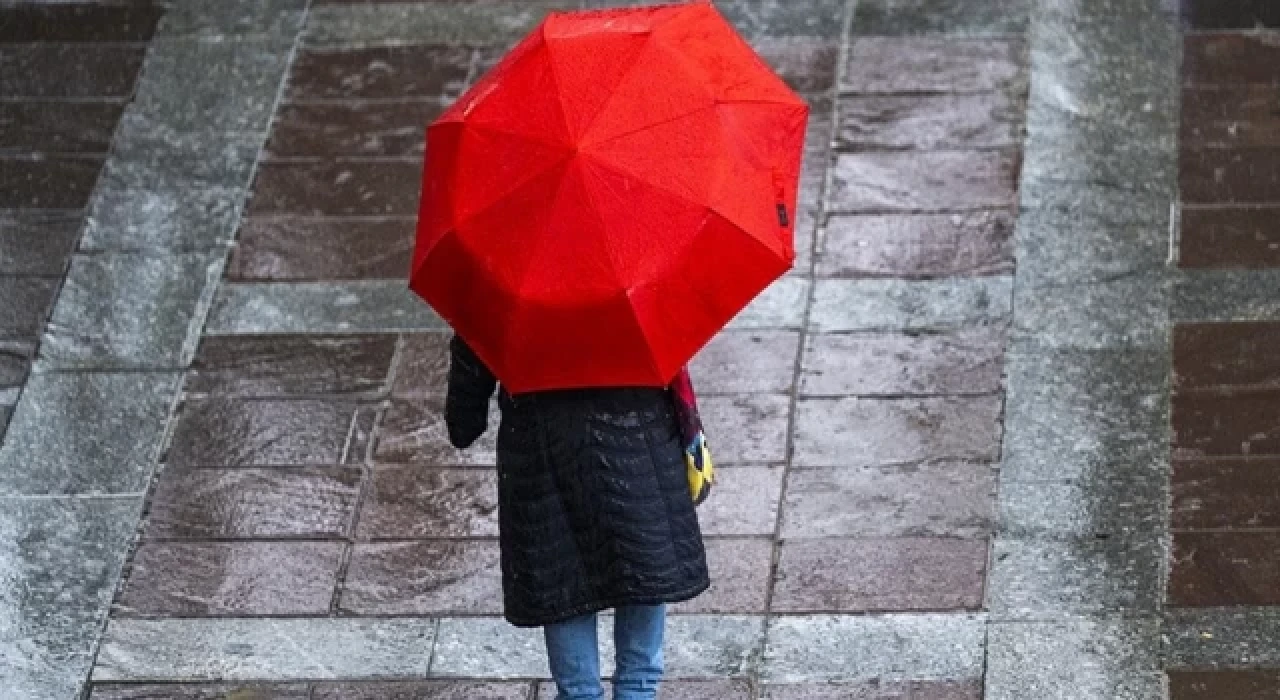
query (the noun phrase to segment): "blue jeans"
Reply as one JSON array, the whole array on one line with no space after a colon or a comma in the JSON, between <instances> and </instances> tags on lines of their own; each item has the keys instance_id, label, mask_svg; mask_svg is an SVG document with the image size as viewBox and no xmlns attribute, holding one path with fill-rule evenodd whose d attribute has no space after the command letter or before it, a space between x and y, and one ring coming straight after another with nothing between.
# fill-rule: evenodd
<instances>
[{"instance_id":1,"label":"blue jeans","mask_svg":"<svg viewBox=\"0 0 1280 700\"><path fill-rule=\"evenodd\" d=\"M650 606L624 606L616 610L614 632L616 651L616 670L613 683L614 700L654 700L663 672L663 644L665 621L665 605ZM550 668L558 690L557 700L603 700L605 696L600 677L596 614L591 614L544 627Z\"/></svg>"}]
</instances>

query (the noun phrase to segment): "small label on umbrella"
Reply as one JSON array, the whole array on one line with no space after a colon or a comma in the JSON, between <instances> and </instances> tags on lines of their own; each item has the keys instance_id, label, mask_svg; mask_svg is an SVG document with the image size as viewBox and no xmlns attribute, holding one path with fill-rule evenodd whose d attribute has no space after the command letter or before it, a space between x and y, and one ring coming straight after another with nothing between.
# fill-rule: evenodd
<instances>
[{"instance_id":1,"label":"small label on umbrella","mask_svg":"<svg viewBox=\"0 0 1280 700\"><path fill-rule=\"evenodd\" d=\"M780 202L777 206L777 213L780 226L785 228L789 226L789 216L785 205Z\"/></svg>"}]
</instances>

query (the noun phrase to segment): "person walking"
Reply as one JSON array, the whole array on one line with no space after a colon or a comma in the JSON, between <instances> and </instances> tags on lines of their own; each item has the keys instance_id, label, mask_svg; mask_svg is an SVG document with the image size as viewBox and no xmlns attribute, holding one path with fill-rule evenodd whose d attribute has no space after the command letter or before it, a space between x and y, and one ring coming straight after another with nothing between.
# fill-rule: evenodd
<instances>
[{"instance_id":1,"label":"person walking","mask_svg":"<svg viewBox=\"0 0 1280 700\"><path fill-rule=\"evenodd\" d=\"M666 605L694 598L709 587L709 574L686 463L686 447L699 451L703 447L694 403L682 385L688 377L683 371L674 388L608 388L544 391L513 395L500 391L501 422L497 438L500 546L505 618L515 626L543 628L550 669L561 700L597 700L604 698L598 652L597 613L613 608L616 671L613 680L614 700L654 700L662 675ZM496 377L460 337L451 339L446 411L449 439L456 448L467 449L488 429L488 404L498 385ZM682 418L698 432L684 445Z\"/></svg>"}]
</instances>

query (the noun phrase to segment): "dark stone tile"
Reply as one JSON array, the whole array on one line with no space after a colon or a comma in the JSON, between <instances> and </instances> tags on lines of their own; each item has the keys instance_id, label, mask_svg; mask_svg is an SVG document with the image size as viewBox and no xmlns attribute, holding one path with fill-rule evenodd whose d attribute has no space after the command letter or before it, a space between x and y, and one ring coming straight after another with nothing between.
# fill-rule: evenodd
<instances>
[{"instance_id":1,"label":"dark stone tile","mask_svg":"<svg viewBox=\"0 0 1280 700\"><path fill-rule=\"evenodd\" d=\"M422 165L420 161L394 161L323 163L266 162L260 166L248 210L249 215L346 216L350 215L411 217L417 215Z\"/></svg>"},{"instance_id":2,"label":"dark stone tile","mask_svg":"<svg viewBox=\"0 0 1280 700\"><path fill-rule=\"evenodd\" d=\"M1243 390L1280 389L1280 355L1272 351L1280 342L1280 323L1255 322L1251 323L1188 323L1175 325L1173 336L1174 387L1179 391L1226 388Z\"/></svg>"},{"instance_id":3,"label":"dark stone tile","mask_svg":"<svg viewBox=\"0 0 1280 700\"><path fill-rule=\"evenodd\" d=\"M450 445L443 414L444 394L411 399L399 399L393 400L382 421L375 439L374 461L386 464L408 464L443 467L454 466L490 466L496 463L496 443L498 428L498 412L495 404L491 407L488 430L473 447L467 450L456 450Z\"/></svg>"},{"instance_id":4,"label":"dark stone tile","mask_svg":"<svg viewBox=\"0 0 1280 700\"><path fill-rule=\"evenodd\" d=\"M1267 268L1252 270L1189 270L1175 276L1172 281L1173 302L1169 310L1174 322L1203 321L1235 322L1256 321L1280 321L1280 269Z\"/></svg>"},{"instance_id":5,"label":"dark stone tile","mask_svg":"<svg viewBox=\"0 0 1280 700\"><path fill-rule=\"evenodd\" d=\"M60 285L58 279L27 277L0 277L0 299L4 299L6 303L0 305L0 338L11 337L37 338L43 330L46 319Z\"/></svg>"},{"instance_id":6,"label":"dark stone tile","mask_svg":"<svg viewBox=\"0 0 1280 700\"><path fill-rule=\"evenodd\" d=\"M354 545L339 604L341 611L364 615L397 615L500 614L503 603L498 542L492 539L454 542L404 542Z\"/></svg>"},{"instance_id":7,"label":"dark stone tile","mask_svg":"<svg viewBox=\"0 0 1280 700\"><path fill-rule=\"evenodd\" d=\"M215 41L184 39L153 42L131 111L184 133L259 132L268 127L293 48L294 36L285 37L220 39Z\"/></svg>"},{"instance_id":8,"label":"dark stone tile","mask_svg":"<svg viewBox=\"0 0 1280 700\"><path fill-rule=\"evenodd\" d=\"M78 157L39 157L0 158L0 208L21 209L25 208L42 209L78 209L86 206L103 164L102 156Z\"/></svg>"},{"instance_id":9,"label":"dark stone tile","mask_svg":"<svg viewBox=\"0 0 1280 700\"><path fill-rule=\"evenodd\" d=\"M852 30L859 36L906 36L929 35L965 36L1000 36L1023 34L1027 29L1030 3L1025 0L872 0L858 3Z\"/></svg>"},{"instance_id":10,"label":"dark stone tile","mask_svg":"<svg viewBox=\"0 0 1280 700\"><path fill-rule=\"evenodd\" d=\"M359 539L403 539L469 537L496 537L498 532L497 472L493 470L461 469L443 469L412 467L379 467L371 471L371 484L362 506L356 534Z\"/></svg>"},{"instance_id":11,"label":"dark stone tile","mask_svg":"<svg viewBox=\"0 0 1280 700\"><path fill-rule=\"evenodd\" d=\"M795 433L795 465L817 467L848 467L880 465L942 459L996 460L1000 452L1002 399L996 396L969 398L883 399L804 399L798 403Z\"/></svg>"},{"instance_id":12,"label":"dark stone tile","mask_svg":"<svg viewBox=\"0 0 1280 700\"><path fill-rule=\"evenodd\" d=\"M1179 460L1174 463L1172 482L1172 526L1177 529L1246 528L1280 528L1280 458L1236 459Z\"/></svg>"},{"instance_id":13,"label":"dark stone tile","mask_svg":"<svg viewBox=\"0 0 1280 700\"><path fill-rule=\"evenodd\" d=\"M224 684L112 684L94 684L89 700L309 700L311 696L308 686L304 684L268 684L246 683Z\"/></svg>"},{"instance_id":14,"label":"dark stone tile","mask_svg":"<svg viewBox=\"0 0 1280 700\"><path fill-rule=\"evenodd\" d=\"M1207 208L1182 207L1179 264L1184 268L1280 268L1280 230L1273 224L1280 216L1280 206Z\"/></svg>"},{"instance_id":15,"label":"dark stone tile","mask_svg":"<svg viewBox=\"0 0 1280 700\"><path fill-rule=\"evenodd\" d=\"M764 614L767 606L769 579L773 558L774 542L771 538L749 539L725 539L711 538L704 541L712 586L699 597L673 607L672 612L679 613L728 614Z\"/></svg>"},{"instance_id":16,"label":"dark stone tile","mask_svg":"<svg viewBox=\"0 0 1280 700\"><path fill-rule=\"evenodd\" d=\"M118 119L124 107L123 103L101 102L0 102L0 154L59 153L80 153L102 154L109 150Z\"/></svg>"},{"instance_id":17,"label":"dark stone tile","mask_svg":"<svg viewBox=\"0 0 1280 700\"><path fill-rule=\"evenodd\" d=\"M995 521L996 469L985 463L946 461L915 466L876 467L856 469L796 469L789 476L784 502L782 536L787 539L849 536L868 537L983 537L991 534Z\"/></svg>"},{"instance_id":18,"label":"dark stone tile","mask_svg":"<svg viewBox=\"0 0 1280 700\"><path fill-rule=\"evenodd\" d=\"M775 393L789 392L794 383L796 358L799 347L799 333L787 331L725 331L716 336L699 353L689 365L690 374L700 395L718 394Z\"/></svg>"},{"instance_id":19,"label":"dark stone tile","mask_svg":"<svg viewBox=\"0 0 1280 700\"><path fill-rule=\"evenodd\" d=\"M337 542L144 543L135 551L124 587L116 606L116 614L177 616L276 615L324 614L329 612L344 544Z\"/></svg>"},{"instance_id":20,"label":"dark stone tile","mask_svg":"<svg viewBox=\"0 0 1280 700\"><path fill-rule=\"evenodd\" d=\"M212 273L221 266L223 252L219 250L202 253L125 253L75 254L41 347L41 364L55 368L93 369L186 368L203 320L197 313Z\"/></svg>"},{"instance_id":21,"label":"dark stone tile","mask_svg":"<svg viewBox=\"0 0 1280 700\"><path fill-rule=\"evenodd\" d=\"M1280 202L1280 147L1252 149L1187 149L1182 151L1180 159L1180 184L1182 199L1187 203L1226 204L1260 204Z\"/></svg>"},{"instance_id":22,"label":"dark stone tile","mask_svg":"<svg viewBox=\"0 0 1280 700\"><path fill-rule=\"evenodd\" d=\"M414 241L416 220L412 218L337 220L306 218L248 218L241 224L237 245L227 271L228 279L281 281L360 279L400 279L408 273Z\"/></svg>"},{"instance_id":23,"label":"dark stone tile","mask_svg":"<svg viewBox=\"0 0 1280 700\"><path fill-rule=\"evenodd\" d=\"M1236 396L1192 395L1174 395L1173 400L1173 435L1175 454L1182 457L1275 455L1280 454L1280 391Z\"/></svg>"},{"instance_id":24,"label":"dark stone tile","mask_svg":"<svg viewBox=\"0 0 1280 700\"><path fill-rule=\"evenodd\" d=\"M24 340L0 340L0 406L11 407L16 403L22 387L25 382L36 347L36 339Z\"/></svg>"},{"instance_id":25,"label":"dark stone tile","mask_svg":"<svg viewBox=\"0 0 1280 700\"><path fill-rule=\"evenodd\" d=\"M70 495L137 494L146 491L163 437L168 416L180 377L166 373L35 373L30 376L12 418L10 430L0 447L0 494L27 495Z\"/></svg>"},{"instance_id":26,"label":"dark stone tile","mask_svg":"<svg viewBox=\"0 0 1280 700\"><path fill-rule=\"evenodd\" d=\"M211 399L186 402L176 425L167 458L169 464L179 466L257 466L330 465L340 463L355 410L355 404L316 400L250 400Z\"/></svg>"},{"instance_id":27,"label":"dark stone tile","mask_svg":"<svg viewBox=\"0 0 1280 700\"><path fill-rule=\"evenodd\" d=\"M1013 152L988 151L949 151L920 153L874 153L842 154L836 159L831 206L834 213L873 212L892 210L969 210L983 208L1007 208L1014 204L1018 165L1018 159Z\"/></svg>"},{"instance_id":28,"label":"dark stone tile","mask_svg":"<svg viewBox=\"0 0 1280 700\"><path fill-rule=\"evenodd\" d=\"M1006 342L1006 330L1000 325L974 327L949 333L882 333L839 335L820 334L810 335L807 340L801 376L801 393L806 396L983 394L999 391L1002 385L1003 358Z\"/></svg>"},{"instance_id":29,"label":"dark stone tile","mask_svg":"<svg viewBox=\"0 0 1280 700\"><path fill-rule=\"evenodd\" d=\"M75 211L59 212L29 212L17 211L0 215L0 275L28 275L60 277L65 274L68 258L74 249L79 236L82 222L81 214Z\"/></svg>"},{"instance_id":30,"label":"dark stone tile","mask_svg":"<svg viewBox=\"0 0 1280 700\"><path fill-rule=\"evenodd\" d=\"M98 641L123 560L134 535L134 524L142 505L140 497L87 499L70 498L0 499L0 581L0 615L5 629L0 641L0 672L4 679L4 695L15 700L42 698L79 698L94 661Z\"/></svg>"},{"instance_id":31,"label":"dark stone tile","mask_svg":"<svg viewBox=\"0 0 1280 700\"><path fill-rule=\"evenodd\" d=\"M1214 33L1210 34L1188 34L1184 40L1183 76L1185 85L1280 84L1280 44L1271 39L1267 33Z\"/></svg>"},{"instance_id":32,"label":"dark stone tile","mask_svg":"<svg viewBox=\"0 0 1280 700\"><path fill-rule=\"evenodd\" d=\"M324 683L316 684L312 700L527 700L530 689L529 682L496 682L472 680L433 680L408 682Z\"/></svg>"},{"instance_id":33,"label":"dark stone tile","mask_svg":"<svg viewBox=\"0 0 1280 700\"><path fill-rule=\"evenodd\" d=\"M270 139L266 148L268 157L328 157L421 156L425 145L425 129L447 106L448 100L433 99L391 103L379 102L365 102L330 104L300 104L284 105L277 114Z\"/></svg>"},{"instance_id":34,"label":"dark stone tile","mask_svg":"<svg viewBox=\"0 0 1280 700\"><path fill-rule=\"evenodd\" d=\"M1015 146L1020 143L1023 105L1017 104L1007 95L993 92L968 95L847 96L839 101L840 113L839 149L866 151L888 150L892 151L989 148Z\"/></svg>"},{"instance_id":35,"label":"dark stone tile","mask_svg":"<svg viewBox=\"0 0 1280 700\"><path fill-rule=\"evenodd\" d=\"M749 681L742 679L704 680L673 680L664 680L658 689L656 696L657 700L749 700L752 696ZM555 700L557 691L553 683L543 682L535 700ZM611 686L605 685L605 698L613 698Z\"/></svg>"},{"instance_id":36,"label":"dark stone tile","mask_svg":"<svg viewBox=\"0 0 1280 700\"><path fill-rule=\"evenodd\" d=\"M217 538L343 537L349 535L362 475L358 468L264 469L190 469L174 468L162 472L151 499L144 535L150 538L181 539Z\"/></svg>"},{"instance_id":37,"label":"dark stone tile","mask_svg":"<svg viewBox=\"0 0 1280 700\"><path fill-rule=\"evenodd\" d=\"M1261 668L1280 668L1280 648L1274 642L1280 632L1280 614L1269 608L1211 608L1207 609L1185 608L1171 608L1165 613L1163 626L1164 648L1162 656L1167 669L1202 669L1238 667L1245 658L1251 666Z\"/></svg>"},{"instance_id":38,"label":"dark stone tile","mask_svg":"<svg viewBox=\"0 0 1280 700\"><path fill-rule=\"evenodd\" d=\"M929 38L885 38L856 38L849 53L842 91L865 94L918 93L954 93L1000 91L1016 95L1025 81L1026 44L1019 40L968 40Z\"/></svg>"},{"instance_id":39,"label":"dark stone tile","mask_svg":"<svg viewBox=\"0 0 1280 700\"><path fill-rule=\"evenodd\" d=\"M787 540L783 543L772 607L773 612L808 613L976 609L981 607L988 546L987 541L937 538L875 538L854 539Z\"/></svg>"},{"instance_id":40,"label":"dark stone tile","mask_svg":"<svg viewBox=\"0 0 1280 700\"><path fill-rule=\"evenodd\" d=\"M1174 532L1168 597L1170 605L1184 607L1267 606L1280 604L1280 561L1274 554L1280 546L1280 532Z\"/></svg>"},{"instance_id":41,"label":"dark stone tile","mask_svg":"<svg viewBox=\"0 0 1280 700\"><path fill-rule=\"evenodd\" d=\"M268 396L366 393L379 391L386 386L397 340L395 335L350 336L282 335L247 336L211 336L204 338L194 358L186 386L187 392L256 396Z\"/></svg>"},{"instance_id":42,"label":"dark stone tile","mask_svg":"<svg viewBox=\"0 0 1280 700\"><path fill-rule=\"evenodd\" d=\"M1274 671L1169 671L1170 700L1259 700L1280 697L1280 672Z\"/></svg>"},{"instance_id":43,"label":"dark stone tile","mask_svg":"<svg viewBox=\"0 0 1280 700\"><path fill-rule=\"evenodd\" d=\"M353 99L427 97L455 97L461 94L469 79L474 50L465 46L415 45L340 50L306 51L300 53L293 65L287 96L292 101L312 99Z\"/></svg>"},{"instance_id":44,"label":"dark stone tile","mask_svg":"<svg viewBox=\"0 0 1280 700\"><path fill-rule=\"evenodd\" d=\"M844 683L839 682L765 686L761 696L762 700L982 700L982 682L977 681L868 681Z\"/></svg>"},{"instance_id":45,"label":"dark stone tile","mask_svg":"<svg viewBox=\"0 0 1280 700\"><path fill-rule=\"evenodd\" d=\"M450 360L449 345L452 333L429 333L404 334L394 372L393 394L400 397L427 396L439 396L446 392Z\"/></svg>"},{"instance_id":46,"label":"dark stone tile","mask_svg":"<svg viewBox=\"0 0 1280 700\"><path fill-rule=\"evenodd\" d=\"M146 50L145 46L110 44L29 44L18 46L0 46L0 65L7 66L0 78L0 93L7 98L129 98L133 93L135 81L141 67Z\"/></svg>"},{"instance_id":47,"label":"dark stone tile","mask_svg":"<svg viewBox=\"0 0 1280 700\"><path fill-rule=\"evenodd\" d=\"M763 37L751 42L753 47L788 85L798 93L825 93L834 86L836 67L839 56L839 42L828 40Z\"/></svg>"},{"instance_id":48,"label":"dark stone tile","mask_svg":"<svg viewBox=\"0 0 1280 700\"><path fill-rule=\"evenodd\" d=\"M162 5L140 2L123 4L92 4L86 3L64 4L19 4L0 8L0 43L24 42L144 42L151 38L157 22L166 9Z\"/></svg>"},{"instance_id":49,"label":"dark stone tile","mask_svg":"<svg viewBox=\"0 0 1280 700\"><path fill-rule=\"evenodd\" d=\"M179 3L169 8L159 26L159 30L166 38L187 37L214 38L254 36L270 36L292 39L303 26L306 0L224 0L216 3Z\"/></svg>"},{"instance_id":50,"label":"dark stone tile","mask_svg":"<svg viewBox=\"0 0 1280 700\"><path fill-rule=\"evenodd\" d=\"M1280 146L1280 85L1213 85L1188 87L1182 90L1182 113L1180 142L1184 148L1209 146L1230 147Z\"/></svg>"},{"instance_id":51,"label":"dark stone tile","mask_svg":"<svg viewBox=\"0 0 1280 700\"><path fill-rule=\"evenodd\" d=\"M1002 210L938 215L882 215L834 216L829 220L816 267L818 276L920 278L1008 274L1013 272L1013 215Z\"/></svg>"}]
</instances>

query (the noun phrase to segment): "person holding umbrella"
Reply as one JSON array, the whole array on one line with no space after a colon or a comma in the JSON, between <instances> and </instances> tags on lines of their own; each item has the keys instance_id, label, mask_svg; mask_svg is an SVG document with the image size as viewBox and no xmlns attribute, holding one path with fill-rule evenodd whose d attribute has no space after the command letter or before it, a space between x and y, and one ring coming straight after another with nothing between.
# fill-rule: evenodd
<instances>
[{"instance_id":1,"label":"person holding umbrella","mask_svg":"<svg viewBox=\"0 0 1280 700\"><path fill-rule=\"evenodd\" d=\"M429 128L423 197L410 284L454 329L445 416L452 444L466 449L487 430L489 401L497 390L502 419L497 438L502 582L505 616L514 626L543 627L551 672L561 700L597 700L604 697L598 656L597 613L613 609L615 649L614 700L653 700L662 676L666 606L696 597L711 585L695 507L710 489L710 461L686 365L696 352L795 260L792 225L808 107L759 58L708 1L680 5L552 14Z\"/></svg>"}]
</instances>

